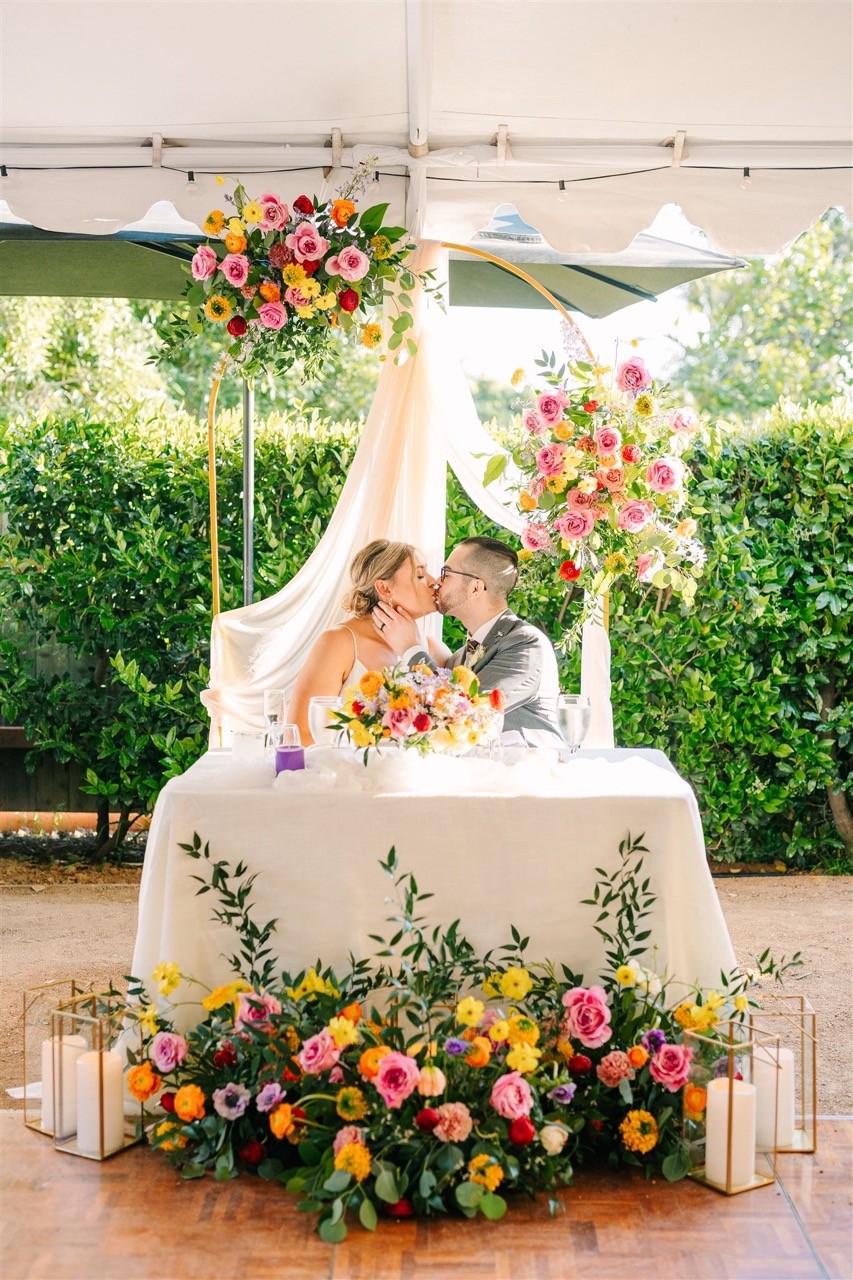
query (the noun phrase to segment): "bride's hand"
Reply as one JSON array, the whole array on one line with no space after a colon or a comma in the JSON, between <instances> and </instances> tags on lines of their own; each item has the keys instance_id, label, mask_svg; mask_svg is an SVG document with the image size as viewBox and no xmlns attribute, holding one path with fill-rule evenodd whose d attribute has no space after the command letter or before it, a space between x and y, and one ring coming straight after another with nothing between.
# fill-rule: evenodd
<instances>
[{"instance_id":1,"label":"bride's hand","mask_svg":"<svg viewBox=\"0 0 853 1280\"><path fill-rule=\"evenodd\" d=\"M414 619L406 610L399 606L390 607L380 601L375 607L372 614L373 625L381 639L400 657L407 649L421 644Z\"/></svg>"}]
</instances>

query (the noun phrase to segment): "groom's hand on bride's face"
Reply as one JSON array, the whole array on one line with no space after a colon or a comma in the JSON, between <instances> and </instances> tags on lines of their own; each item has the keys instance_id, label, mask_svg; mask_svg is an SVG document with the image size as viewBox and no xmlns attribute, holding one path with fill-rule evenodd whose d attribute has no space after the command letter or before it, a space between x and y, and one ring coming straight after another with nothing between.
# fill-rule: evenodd
<instances>
[{"instance_id":1,"label":"groom's hand on bride's face","mask_svg":"<svg viewBox=\"0 0 853 1280\"><path fill-rule=\"evenodd\" d=\"M414 619L406 610L399 606L390 607L380 601L373 610L372 618L374 627L381 638L399 657L408 649L419 644L420 640Z\"/></svg>"}]
</instances>

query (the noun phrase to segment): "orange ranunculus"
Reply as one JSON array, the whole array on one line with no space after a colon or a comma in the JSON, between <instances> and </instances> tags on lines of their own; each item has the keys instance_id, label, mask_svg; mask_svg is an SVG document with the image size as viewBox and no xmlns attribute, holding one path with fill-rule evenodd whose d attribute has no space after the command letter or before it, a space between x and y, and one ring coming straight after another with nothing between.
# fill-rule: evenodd
<instances>
[{"instance_id":1,"label":"orange ranunculus","mask_svg":"<svg viewBox=\"0 0 853 1280\"><path fill-rule=\"evenodd\" d=\"M352 1022L354 1025L358 1025L363 1015L363 1010L361 1005L357 1002L353 1002L340 1011L340 1016L345 1018Z\"/></svg>"},{"instance_id":2,"label":"orange ranunculus","mask_svg":"<svg viewBox=\"0 0 853 1280\"><path fill-rule=\"evenodd\" d=\"M126 1079L128 1088L132 1096L140 1102L144 1102L156 1094L161 1087L163 1082L161 1077L154 1072L150 1063L146 1061L133 1067L128 1071Z\"/></svg>"},{"instance_id":3,"label":"orange ranunculus","mask_svg":"<svg viewBox=\"0 0 853 1280\"><path fill-rule=\"evenodd\" d=\"M536 509L538 504L536 499L526 490L521 492L519 499L519 505L523 511L528 512Z\"/></svg>"},{"instance_id":4,"label":"orange ranunculus","mask_svg":"<svg viewBox=\"0 0 853 1280\"><path fill-rule=\"evenodd\" d=\"M263 299L267 302L279 302L281 298L281 291L278 285L269 282L265 282L260 285L259 292Z\"/></svg>"},{"instance_id":5,"label":"orange ranunculus","mask_svg":"<svg viewBox=\"0 0 853 1280\"><path fill-rule=\"evenodd\" d=\"M376 696L385 683L384 677L380 671L371 670L364 673L359 680L359 690L366 697L372 698Z\"/></svg>"},{"instance_id":6,"label":"orange ranunculus","mask_svg":"<svg viewBox=\"0 0 853 1280\"><path fill-rule=\"evenodd\" d=\"M181 1087L175 1094L174 1103L174 1111L177 1116L186 1123L201 1119L205 1116L205 1096L203 1092L197 1085L190 1084Z\"/></svg>"},{"instance_id":7,"label":"orange ranunculus","mask_svg":"<svg viewBox=\"0 0 853 1280\"><path fill-rule=\"evenodd\" d=\"M703 1087L688 1083L685 1087L683 1099L685 1113L690 1119L700 1120L705 1111L707 1103L707 1092Z\"/></svg>"},{"instance_id":8,"label":"orange ranunculus","mask_svg":"<svg viewBox=\"0 0 853 1280\"><path fill-rule=\"evenodd\" d=\"M474 1068L484 1067L488 1062L491 1056L491 1049L489 1041L486 1037L478 1036L473 1039L471 1050L465 1056L465 1062L470 1066Z\"/></svg>"},{"instance_id":9,"label":"orange ranunculus","mask_svg":"<svg viewBox=\"0 0 853 1280\"><path fill-rule=\"evenodd\" d=\"M643 1067L648 1060L649 1055L645 1048L641 1045L636 1045L628 1049L627 1054L628 1059L632 1067L639 1069Z\"/></svg>"},{"instance_id":10,"label":"orange ranunculus","mask_svg":"<svg viewBox=\"0 0 853 1280\"><path fill-rule=\"evenodd\" d=\"M287 1103L281 1103L271 1112L269 1120L271 1131L277 1139L281 1140L293 1133L295 1129L295 1125L292 1106Z\"/></svg>"},{"instance_id":11,"label":"orange ranunculus","mask_svg":"<svg viewBox=\"0 0 853 1280\"><path fill-rule=\"evenodd\" d=\"M225 244L230 254L241 254L246 249L247 243L246 238L242 235L229 232L225 238Z\"/></svg>"},{"instance_id":12,"label":"orange ranunculus","mask_svg":"<svg viewBox=\"0 0 853 1280\"><path fill-rule=\"evenodd\" d=\"M391 1052L390 1048L385 1045L377 1045L365 1050L361 1055L359 1061L359 1071L362 1076L368 1079L374 1079L378 1073L379 1063L384 1056Z\"/></svg>"},{"instance_id":13,"label":"orange ranunculus","mask_svg":"<svg viewBox=\"0 0 853 1280\"><path fill-rule=\"evenodd\" d=\"M355 204L351 201L344 199L333 200L331 214L332 220L340 227L345 227L354 215L356 210Z\"/></svg>"}]
</instances>

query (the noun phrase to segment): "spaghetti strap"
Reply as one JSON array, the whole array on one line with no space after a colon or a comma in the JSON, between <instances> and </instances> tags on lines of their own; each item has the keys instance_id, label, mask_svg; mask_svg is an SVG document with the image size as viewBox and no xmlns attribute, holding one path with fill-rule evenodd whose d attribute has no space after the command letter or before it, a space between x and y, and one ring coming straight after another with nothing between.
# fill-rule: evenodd
<instances>
[{"instance_id":1,"label":"spaghetti strap","mask_svg":"<svg viewBox=\"0 0 853 1280\"><path fill-rule=\"evenodd\" d=\"M341 624L341 626L349 632L352 638L354 651L353 668L358 663L357 640L354 631L346 624Z\"/></svg>"}]
</instances>

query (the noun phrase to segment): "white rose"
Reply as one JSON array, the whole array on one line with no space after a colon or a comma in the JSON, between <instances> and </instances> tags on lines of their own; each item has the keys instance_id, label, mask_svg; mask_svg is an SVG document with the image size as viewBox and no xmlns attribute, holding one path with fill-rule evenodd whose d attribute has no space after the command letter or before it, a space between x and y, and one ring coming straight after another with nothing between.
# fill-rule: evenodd
<instances>
[{"instance_id":1,"label":"white rose","mask_svg":"<svg viewBox=\"0 0 853 1280\"><path fill-rule=\"evenodd\" d=\"M563 1125L549 1124L542 1128L539 1135L540 1141L548 1155L553 1156L561 1154L569 1136L568 1131Z\"/></svg>"}]
</instances>

